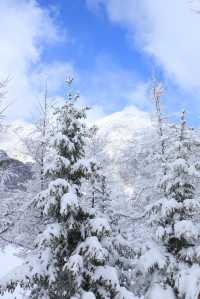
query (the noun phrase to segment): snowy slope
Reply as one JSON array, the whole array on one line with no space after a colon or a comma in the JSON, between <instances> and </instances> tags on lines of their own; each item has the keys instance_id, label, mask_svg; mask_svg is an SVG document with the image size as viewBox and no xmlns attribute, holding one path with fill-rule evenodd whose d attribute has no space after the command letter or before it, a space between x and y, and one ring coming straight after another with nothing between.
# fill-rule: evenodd
<instances>
[{"instance_id":1,"label":"snowy slope","mask_svg":"<svg viewBox=\"0 0 200 299\"><path fill-rule=\"evenodd\" d=\"M0 249L0 262L1 266L0 275L0 280L8 274L16 267L20 266L22 262L20 258L16 256L17 251L16 248L12 248L11 246L7 246L2 252ZM0 296L1 299L12 299L16 298L18 299L22 299L21 292L22 291L18 288L14 293L15 294L9 293L7 293L2 296Z\"/></svg>"},{"instance_id":2,"label":"snowy slope","mask_svg":"<svg viewBox=\"0 0 200 299\"><path fill-rule=\"evenodd\" d=\"M108 175L122 191L126 193L126 197L133 194L135 177L138 173L140 166L138 163L141 159L139 155L143 148L148 147L148 142L152 142L155 137L155 132L152 119L150 114L142 111L133 106L130 106L119 112L114 113L100 120L96 124L99 129L97 133L97 139L103 150L103 155L107 161L105 165Z\"/></svg>"},{"instance_id":3,"label":"snowy slope","mask_svg":"<svg viewBox=\"0 0 200 299\"><path fill-rule=\"evenodd\" d=\"M136 135L139 130L143 129L150 130L152 123L150 116L148 113L140 111L135 106L130 106L119 112L114 113L105 117L97 122L96 124L99 129L98 136L102 139L106 141L106 150L110 157L114 157L118 152L123 150L127 145L127 144L134 135Z\"/></svg>"},{"instance_id":4,"label":"snowy slope","mask_svg":"<svg viewBox=\"0 0 200 299\"><path fill-rule=\"evenodd\" d=\"M16 159L10 158L4 151L0 150L0 185L1 191L4 190L25 190L27 182L33 178L33 174L32 165L29 163L24 163Z\"/></svg>"},{"instance_id":5,"label":"snowy slope","mask_svg":"<svg viewBox=\"0 0 200 299\"><path fill-rule=\"evenodd\" d=\"M16 121L12 123L5 126L4 125L1 131L0 129L0 149L4 150L8 155L10 157L19 160L23 162L33 162L31 157L28 152L26 147L22 139L28 137L32 133L34 129L34 125L21 121Z\"/></svg>"}]
</instances>

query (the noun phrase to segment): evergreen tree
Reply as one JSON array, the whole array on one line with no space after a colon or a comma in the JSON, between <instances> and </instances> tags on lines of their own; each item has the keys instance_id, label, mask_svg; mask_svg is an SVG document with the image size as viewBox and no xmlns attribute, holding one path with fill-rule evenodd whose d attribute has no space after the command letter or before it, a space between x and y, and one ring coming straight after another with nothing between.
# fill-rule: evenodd
<instances>
[{"instance_id":1,"label":"evergreen tree","mask_svg":"<svg viewBox=\"0 0 200 299\"><path fill-rule=\"evenodd\" d=\"M120 231L118 220L119 220L118 212L113 202L117 200L113 195L106 175L105 176L104 162L103 163L98 162L99 159L102 162L98 150L98 146L95 139L95 143L92 146L92 151L90 150L92 156L92 160L90 157L90 162L88 180L86 187L85 185L86 194L85 198L87 203L91 207L101 215L101 217L105 217L108 221L111 227L112 235L104 244L106 248L109 252L111 257L110 262L115 269L117 270L119 278L120 284L129 289L133 291L131 279L132 280L131 272L133 265L132 261L135 257L135 253L130 244L127 237L122 235ZM97 128L96 127L93 132L92 139L92 142L96 136ZM91 140L90 145L91 147Z\"/></svg>"},{"instance_id":2,"label":"evergreen tree","mask_svg":"<svg viewBox=\"0 0 200 299\"><path fill-rule=\"evenodd\" d=\"M140 257L140 266L145 275L147 289L155 283L159 284L163 288L167 288L171 287L178 298L185 298L187 291L180 288L182 280L183 282L183 269L189 270L195 264L200 265L199 246L199 239L200 233L198 225L193 223L193 216L198 213L199 201L195 195L195 177L197 174L196 167L190 161L189 156L191 145L191 141L187 134L185 118L185 112L182 112L181 116L179 134L177 141L168 150L168 158L165 164L166 168L160 183L160 187L164 197L156 201L148 209L151 223L155 224L157 241L147 248L147 251Z\"/></svg>"},{"instance_id":3,"label":"evergreen tree","mask_svg":"<svg viewBox=\"0 0 200 299\"><path fill-rule=\"evenodd\" d=\"M161 219L158 221L159 225L157 232L158 236L162 239L169 252L181 261L193 263L196 260L195 255L191 255L191 248L195 246L195 241L198 237L196 234L196 229L192 222L192 217L195 212L195 205L197 208L198 201L195 197L194 175L195 165L191 165L189 159L190 143L186 136L185 121L185 111L181 115L180 130L179 139L175 145L175 159L169 162L167 166L167 173L161 183L161 187L165 191L167 199L162 201Z\"/></svg>"},{"instance_id":4,"label":"evergreen tree","mask_svg":"<svg viewBox=\"0 0 200 299\"><path fill-rule=\"evenodd\" d=\"M135 252L126 235L120 232L119 218L118 212L115 207L114 203L117 199L113 197L107 178L100 163L98 163L95 154L94 159L90 164L89 177L87 188L87 196L86 200L89 201L89 206L95 209L95 211L98 211L98 214L107 219L111 227L112 232L112 236L109 238L109 242L104 242L107 249L110 253L112 266L117 270L119 278L120 284L134 292L134 288L132 288L132 279L133 259L135 259Z\"/></svg>"},{"instance_id":5,"label":"evergreen tree","mask_svg":"<svg viewBox=\"0 0 200 299\"><path fill-rule=\"evenodd\" d=\"M75 102L79 99L79 94L73 95L71 88L72 79L67 80L67 81L69 91L66 104L63 107L55 109L55 113L57 121L54 130L53 128L52 136L50 144L50 149L47 156L46 161L46 166L45 171L48 176L54 178L65 178L70 185L75 185L78 194L80 188L82 179L86 178L88 172L87 169L87 165L85 165L85 147L87 140L90 136L90 129L87 128L85 121L86 117L87 107L83 108L79 108L75 107Z\"/></svg>"},{"instance_id":6,"label":"evergreen tree","mask_svg":"<svg viewBox=\"0 0 200 299\"><path fill-rule=\"evenodd\" d=\"M99 213L107 215L109 218L110 210L111 196L111 192L109 189L106 176L103 172L103 169L99 162L93 161L90 164L88 185L87 196L91 204L91 207L96 209Z\"/></svg>"},{"instance_id":7,"label":"evergreen tree","mask_svg":"<svg viewBox=\"0 0 200 299\"><path fill-rule=\"evenodd\" d=\"M37 299L43 298L56 299L95 298L100 299L111 298L122 299L135 297L120 285L117 272L111 265L112 258L111 253L105 244L111 244L110 240L112 232L107 220L101 217L96 216L92 208L90 211L82 206L81 201L82 196L81 189L82 182L88 178L88 167L84 160L85 154L85 143L90 134L84 120L86 116L86 109L77 109L74 104L78 96L74 96L70 90L67 101L62 108L56 111L57 117L57 134L52 136L52 149L51 154L48 158L46 172L52 180L49 184L48 189L38 194L37 201L37 207L41 209L43 216L48 222L46 229L39 236L36 245L35 253L29 258L28 263L29 271L21 284L25 288L31 289L30 298ZM11 290L17 284L12 282L9 286ZM68 80L69 87L71 87L72 80Z\"/></svg>"}]
</instances>

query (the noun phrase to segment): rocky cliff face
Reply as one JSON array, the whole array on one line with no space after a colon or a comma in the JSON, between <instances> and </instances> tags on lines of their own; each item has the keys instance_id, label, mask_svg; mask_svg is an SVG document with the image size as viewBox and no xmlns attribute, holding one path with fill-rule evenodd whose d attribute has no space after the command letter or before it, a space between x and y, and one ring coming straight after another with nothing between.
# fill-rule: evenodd
<instances>
[{"instance_id":1,"label":"rocky cliff face","mask_svg":"<svg viewBox=\"0 0 200 299\"><path fill-rule=\"evenodd\" d=\"M26 183L33 178L32 164L28 163L24 163L18 160L9 157L5 151L1 150L0 151L0 188L4 190L12 190L16 189L21 190L26 190Z\"/></svg>"}]
</instances>

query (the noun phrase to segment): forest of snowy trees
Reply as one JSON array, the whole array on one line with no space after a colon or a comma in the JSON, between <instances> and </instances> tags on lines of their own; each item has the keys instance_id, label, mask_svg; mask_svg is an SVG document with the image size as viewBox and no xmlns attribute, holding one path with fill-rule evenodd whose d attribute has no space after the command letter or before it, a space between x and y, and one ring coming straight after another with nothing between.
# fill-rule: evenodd
<instances>
[{"instance_id":1,"label":"forest of snowy trees","mask_svg":"<svg viewBox=\"0 0 200 299\"><path fill-rule=\"evenodd\" d=\"M200 206L199 193L200 187L199 130L187 127L187 115L185 111L180 112L179 121L173 124L165 119L161 106L163 87L155 81L151 92L156 111L149 127L138 130L135 136L131 136L124 151L110 158L105 152L106 142L98 133L98 127L91 126L87 121L88 108L79 106L79 94L74 93L73 81L70 77L67 81L67 96L63 105L53 105L48 102L46 92L43 102L40 106L40 115L30 135L22 140L33 161L28 179L24 187L14 191L5 189L5 182L12 180L12 171L8 167L7 156L1 159L1 192L2 196L0 216L0 244L3 249L10 244L19 250L23 263L0 280L1 294L10 293L16 298L15 289L20 289L24 298L45 299L137 299L198 299L200 295L200 235L199 216ZM131 194L126 191L132 186ZM118 165L118 171L112 165Z\"/></svg>"}]
</instances>

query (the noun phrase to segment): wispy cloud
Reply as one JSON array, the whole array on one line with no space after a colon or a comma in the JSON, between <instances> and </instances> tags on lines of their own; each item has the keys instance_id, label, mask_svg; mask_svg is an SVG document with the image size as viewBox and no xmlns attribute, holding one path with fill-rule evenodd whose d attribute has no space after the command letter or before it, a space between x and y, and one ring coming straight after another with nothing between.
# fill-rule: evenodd
<instances>
[{"instance_id":1,"label":"wispy cloud","mask_svg":"<svg viewBox=\"0 0 200 299\"><path fill-rule=\"evenodd\" d=\"M119 1L121 0L87 0L88 4L91 8L101 4L106 8L110 20L119 24L127 28L132 39L137 44L139 48L155 58L156 63L160 64L163 68L167 76L176 81L181 87L192 89L200 87L200 36L198 30L200 27L200 15L196 13L194 8L198 8L198 3L186 0L171 0L167 1L159 0L154 1L148 0L135 1L129 0Z\"/></svg>"}]
</instances>

